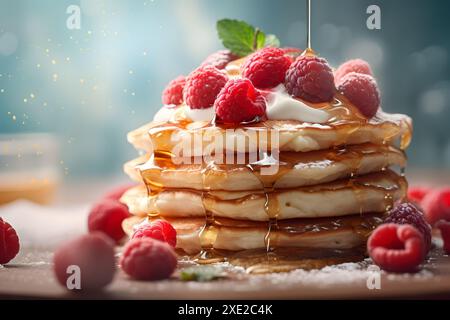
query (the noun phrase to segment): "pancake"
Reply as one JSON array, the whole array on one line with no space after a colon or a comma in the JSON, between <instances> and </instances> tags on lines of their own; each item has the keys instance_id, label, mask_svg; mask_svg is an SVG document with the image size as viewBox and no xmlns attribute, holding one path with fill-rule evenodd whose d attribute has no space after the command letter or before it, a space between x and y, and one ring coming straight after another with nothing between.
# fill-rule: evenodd
<instances>
[{"instance_id":1,"label":"pancake","mask_svg":"<svg viewBox=\"0 0 450 320\"><path fill-rule=\"evenodd\" d=\"M363 216L357 215L342 218L302 219L288 220L279 222L277 231L272 231L270 236L272 245L278 248L287 247L299 247L317 249L347 249L354 248L364 245L371 231L383 221L383 215L368 214ZM217 218L210 232L214 234L213 249L235 251L255 249L266 249L267 245L265 239L268 232L267 223L231 220ZM189 254L194 254L200 252L202 248L202 232L205 222L205 218L188 218L178 219L167 219L177 231L177 248L183 250ZM146 218L134 216L123 221L123 227L127 234L131 235L135 226L145 222Z\"/></svg>"},{"instance_id":2,"label":"pancake","mask_svg":"<svg viewBox=\"0 0 450 320\"><path fill-rule=\"evenodd\" d=\"M409 116L398 114L387 114L380 110L373 118L367 119L359 115L355 107L336 98L335 103L317 104L313 107L329 112L331 116L329 121L325 123L311 123L292 120L267 120L252 124L243 125L237 128L229 128L207 122L192 122L184 118L182 111L178 119L166 123L152 122L128 134L128 141L138 149L144 150L150 153L156 151L172 152L178 156L201 156L208 155L211 149L222 148L223 152L236 152L249 153L277 149L281 151L306 152L317 150L322 150L344 145L351 145L367 143L392 145L399 144L402 150L407 148L410 143L412 131L412 121ZM242 143L241 150L236 149L237 143ZM180 106L181 110L187 106Z\"/></svg>"},{"instance_id":3,"label":"pancake","mask_svg":"<svg viewBox=\"0 0 450 320\"><path fill-rule=\"evenodd\" d=\"M262 190L244 191L220 191L200 192L192 190L182 190L164 189L154 194L148 195L145 185L131 189L124 194L121 201L127 205L131 213L142 216L149 214L167 217L204 217L207 212L211 212L214 216L235 219L259 221L267 221L275 216L280 220L297 218L334 217L370 212L379 213L384 212L397 201L405 197L407 185L406 180L392 171L388 170L382 172L359 176L352 179L345 179L314 186L275 190L268 193Z\"/></svg>"},{"instance_id":4,"label":"pancake","mask_svg":"<svg viewBox=\"0 0 450 320\"><path fill-rule=\"evenodd\" d=\"M366 144L303 153L297 152L282 152L273 172L261 171L261 168L267 168L267 164L272 163L267 158L249 165L227 165L211 163L207 165L194 163L202 162L192 158L181 159L184 164L176 165L168 158L163 158L143 156L125 164L124 171L134 180L157 188L161 186L167 189L220 190L236 191L251 190L261 190L262 186L278 189L301 187L325 183L349 177L353 175L361 175L380 171L385 168L397 165L403 168L406 164L406 158L403 152L390 146Z\"/></svg>"}]
</instances>

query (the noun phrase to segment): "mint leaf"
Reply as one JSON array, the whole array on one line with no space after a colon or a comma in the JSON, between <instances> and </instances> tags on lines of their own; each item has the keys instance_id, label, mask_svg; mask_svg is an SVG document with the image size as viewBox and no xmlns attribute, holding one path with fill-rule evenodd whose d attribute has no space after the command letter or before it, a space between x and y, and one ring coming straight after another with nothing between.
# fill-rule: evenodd
<instances>
[{"instance_id":1,"label":"mint leaf","mask_svg":"<svg viewBox=\"0 0 450 320\"><path fill-rule=\"evenodd\" d=\"M233 53L238 56L242 57L262 48L267 46L276 47L280 47L280 41L274 34L265 35L265 33L251 25L243 21L228 19L222 19L217 22L217 29L219 37L222 41L223 45Z\"/></svg>"},{"instance_id":2,"label":"mint leaf","mask_svg":"<svg viewBox=\"0 0 450 320\"><path fill-rule=\"evenodd\" d=\"M263 47L266 42L266 37L264 33L260 31L257 34L257 29L251 25L243 21L228 19L224 19L217 22L217 29L219 37L222 41L223 45L233 53L242 57L247 55ZM256 49L255 46L255 35L256 37Z\"/></svg>"},{"instance_id":3,"label":"mint leaf","mask_svg":"<svg viewBox=\"0 0 450 320\"><path fill-rule=\"evenodd\" d=\"M258 29L258 30L254 32L258 32L257 39L256 47L253 51L259 50L260 49L264 47L266 42L266 37L265 33Z\"/></svg>"},{"instance_id":4,"label":"mint leaf","mask_svg":"<svg viewBox=\"0 0 450 320\"><path fill-rule=\"evenodd\" d=\"M276 36L272 34L268 34L265 38L265 42L264 46L279 47L280 47L280 41Z\"/></svg>"},{"instance_id":5,"label":"mint leaf","mask_svg":"<svg viewBox=\"0 0 450 320\"><path fill-rule=\"evenodd\" d=\"M181 271L180 276L181 281L190 281L205 282L215 280L226 277L222 269L223 268L219 268L211 266L198 266L194 267L187 268Z\"/></svg>"}]
</instances>

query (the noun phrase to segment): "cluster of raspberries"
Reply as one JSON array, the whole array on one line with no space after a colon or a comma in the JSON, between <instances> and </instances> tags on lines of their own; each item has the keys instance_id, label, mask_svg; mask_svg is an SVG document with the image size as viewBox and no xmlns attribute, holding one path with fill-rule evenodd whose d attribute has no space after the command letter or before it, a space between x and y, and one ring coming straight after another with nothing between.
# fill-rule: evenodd
<instances>
[{"instance_id":1,"label":"cluster of raspberries","mask_svg":"<svg viewBox=\"0 0 450 320\"><path fill-rule=\"evenodd\" d=\"M389 215L384 224L378 227L372 234L367 244L369 253L373 261L384 270L392 272L412 272L417 271L420 266L424 261L428 253L432 246L432 226L436 227L440 230L444 245L444 252L450 254L450 188L439 188L435 189L424 187L414 187L409 189L408 194L409 202L401 203L389 212Z\"/></svg>"},{"instance_id":2,"label":"cluster of raspberries","mask_svg":"<svg viewBox=\"0 0 450 320\"><path fill-rule=\"evenodd\" d=\"M268 47L256 52L247 57L241 66L241 78L229 78L224 69L228 63L239 58L226 50L217 52L208 57L199 68L193 71L188 77L180 76L169 83L163 92L162 100L165 105L178 105L184 102L192 109L202 109L215 107L216 117L219 122L237 125L243 123L264 119L266 114L266 102L262 92L270 90L282 84L291 96L311 103L319 103L330 102L337 92L344 95L365 117L370 118L376 114L380 104L380 96L377 84L368 63L360 59L347 61L334 72L325 59L313 55L303 54L295 58L291 49L284 49ZM294 53L298 55L298 49Z\"/></svg>"},{"instance_id":3,"label":"cluster of raspberries","mask_svg":"<svg viewBox=\"0 0 450 320\"><path fill-rule=\"evenodd\" d=\"M127 207L121 203L120 198L134 185L126 185L110 192L103 197L92 207L88 217L88 227L89 233L64 243L55 251L53 260L54 264L54 271L57 279L62 286L66 287L69 275L67 271L69 267L75 265L79 267L82 275L79 289L85 291L97 290L106 286L113 281L118 263L123 272L134 279L150 281L169 278L175 270L177 265L177 258L174 249L176 245L177 235L176 231L170 223L161 219L147 222L140 225L135 230L133 234L122 250L119 261L116 258L115 245L123 244L126 237L121 224L131 216ZM11 248L8 252L10 256L15 249L10 240ZM12 232L9 237L13 238Z\"/></svg>"}]
</instances>

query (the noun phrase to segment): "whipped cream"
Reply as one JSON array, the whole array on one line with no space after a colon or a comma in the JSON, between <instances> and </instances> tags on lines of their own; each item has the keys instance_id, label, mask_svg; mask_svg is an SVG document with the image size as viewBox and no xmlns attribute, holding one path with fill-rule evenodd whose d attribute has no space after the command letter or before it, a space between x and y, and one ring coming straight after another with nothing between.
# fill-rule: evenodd
<instances>
[{"instance_id":1,"label":"whipped cream","mask_svg":"<svg viewBox=\"0 0 450 320\"><path fill-rule=\"evenodd\" d=\"M171 120L177 110L177 106L175 105L165 105L156 113L153 119L153 121L158 122L167 122Z\"/></svg>"},{"instance_id":2,"label":"whipped cream","mask_svg":"<svg viewBox=\"0 0 450 320\"><path fill-rule=\"evenodd\" d=\"M325 123L330 119L330 115L326 112L309 106L301 101L293 98L287 93L285 88L283 85L279 85L274 91L268 94L267 99L267 108L266 112L269 120L296 120L304 122L319 123Z\"/></svg>"},{"instance_id":3,"label":"whipped cream","mask_svg":"<svg viewBox=\"0 0 450 320\"><path fill-rule=\"evenodd\" d=\"M317 123L325 123L330 119L330 115L325 111L311 107L299 100L293 98L287 93L285 87L282 85L278 85L272 92L268 93L266 98L267 102L267 107L266 111L268 120L296 120L304 122ZM153 121L158 122L167 122L173 119L177 111L181 111L185 118L189 119L194 122L209 122L213 120L215 116L215 108L211 107L202 109L192 109L186 105L181 106L181 110L178 106L172 105L165 105L154 116Z\"/></svg>"},{"instance_id":4,"label":"whipped cream","mask_svg":"<svg viewBox=\"0 0 450 320\"><path fill-rule=\"evenodd\" d=\"M195 122L196 121L208 121L208 122L213 120L215 116L215 108L211 107L203 109L191 109L190 107L186 106L185 111L185 116Z\"/></svg>"}]
</instances>

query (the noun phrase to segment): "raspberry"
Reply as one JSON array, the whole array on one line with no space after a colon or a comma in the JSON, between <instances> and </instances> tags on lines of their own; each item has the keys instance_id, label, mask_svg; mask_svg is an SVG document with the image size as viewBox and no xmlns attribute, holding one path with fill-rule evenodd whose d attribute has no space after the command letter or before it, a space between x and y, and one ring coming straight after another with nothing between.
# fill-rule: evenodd
<instances>
[{"instance_id":1,"label":"raspberry","mask_svg":"<svg viewBox=\"0 0 450 320\"><path fill-rule=\"evenodd\" d=\"M176 256L172 248L169 244L149 238L139 238L137 239L132 239L124 248L120 262L123 271L133 278L139 280L159 280L169 278L176 268L177 262Z\"/></svg>"},{"instance_id":2,"label":"raspberry","mask_svg":"<svg viewBox=\"0 0 450 320\"><path fill-rule=\"evenodd\" d=\"M439 222L437 225L437 226L440 230L442 239L443 239L444 243L444 248L443 246L444 251L446 254L450 254L450 222L444 221L439 221Z\"/></svg>"},{"instance_id":3,"label":"raspberry","mask_svg":"<svg viewBox=\"0 0 450 320\"><path fill-rule=\"evenodd\" d=\"M180 76L169 82L169 83L164 90L162 94L162 100L163 104L168 105L178 105L182 103L183 101L183 90L185 86L186 80L184 76Z\"/></svg>"},{"instance_id":4,"label":"raspberry","mask_svg":"<svg viewBox=\"0 0 450 320\"><path fill-rule=\"evenodd\" d=\"M339 66L339 68L334 72L335 82L336 86L339 86L344 76L352 72L360 73L362 74L373 75L370 65L365 61L361 59L353 59L355 60L350 60L346 62Z\"/></svg>"},{"instance_id":5,"label":"raspberry","mask_svg":"<svg viewBox=\"0 0 450 320\"><path fill-rule=\"evenodd\" d=\"M115 260L114 243L102 233L96 232L91 234L85 235L69 241L58 247L53 256L54 270L56 276L59 283L70 290L69 284L76 284L76 280L72 282L69 278L75 272L68 267L73 266L79 267L80 275L80 287L75 289L84 290L96 290L104 287L112 282L115 272Z\"/></svg>"},{"instance_id":6,"label":"raspberry","mask_svg":"<svg viewBox=\"0 0 450 320\"><path fill-rule=\"evenodd\" d=\"M450 188L448 187L434 190L428 193L424 198L422 202L422 206L425 213L425 217L430 224L433 225L440 220L450 221Z\"/></svg>"},{"instance_id":7,"label":"raspberry","mask_svg":"<svg viewBox=\"0 0 450 320\"><path fill-rule=\"evenodd\" d=\"M425 246L423 236L415 227L406 224L404 225L390 223L381 225L373 232L368 241L368 252L375 264L381 268L389 272L412 272L417 271L418 267L425 259Z\"/></svg>"},{"instance_id":8,"label":"raspberry","mask_svg":"<svg viewBox=\"0 0 450 320\"><path fill-rule=\"evenodd\" d=\"M351 103L355 105L364 116L371 119L376 113L380 105L380 95L376 81L372 76L368 75L351 72L343 78L337 90L346 97Z\"/></svg>"},{"instance_id":9,"label":"raspberry","mask_svg":"<svg viewBox=\"0 0 450 320\"><path fill-rule=\"evenodd\" d=\"M292 47L286 47L281 49L284 51L285 56L289 58L291 64L294 62L297 57L301 55L303 51L301 49ZM283 81L284 83L284 80Z\"/></svg>"},{"instance_id":10,"label":"raspberry","mask_svg":"<svg viewBox=\"0 0 450 320\"><path fill-rule=\"evenodd\" d=\"M334 79L333 73L326 60L315 56L304 55L298 57L292 64L286 73L285 84L288 93L295 97L300 98L313 103L327 102L332 100L335 92Z\"/></svg>"},{"instance_id":11,"label":"raspberry","mask_svg":"<svg viewBox=\"0 0 450 320\"><path fill-rule=\"evenodd\" d=\"M120 186L113 189L106 193L103 197L103 199L109 199L119 201L122 196L126 191L135 186L135 184L127 184Z\"/></svg>"},{"instance_id":12,"label":"raspberry","mask_svg":"<svg viewBox=\"0 0 450 320\"><path fill-rule=\"evenodd\" d=\"M140 238L147 238L145 237L151 238L165 242L166 242L175 248L176 246L177 235L176 231L171 224L166 221L162 220L157 220L149 224L145 225L138 228L134 233L132 237L133 239Z\"/></svg>"},{"instance_id":13,"label":"raspberry","mask_svg":"<svg viewBox=\"0 0 450 320\"><path fill-rule=\"evenodd\" d=\"M216 68L220 70L225 69L228 63L238 59L239 57L228 50L221 50L214 53L209 56L202 62L201 67L210 66L216 67Z\"/></svg>"},{"instance_id":14,"label":"raspberry","mask_svg":"<svg viewBox=\"0 0 450 320\"><path fill-rule=\"evenodd\" d=\"M233 124L239 124L245 122L249 122L259 117L263 117L265 114L266 103L264 98L255 88L249 80L245 79L235 79L229 81L219 94L214 105L215 106L216 114L221 122Z\"/></svg>"},{"instance_id":15,"label":"raspberry","mask_svg":"<svg viewBox=\"0 0 450 320\"><path fill-rule=\"evenodd\" d=\"M18 254L20 247L19 239L17 234L14 228L0 217L0 266L9 262Z\"/></svg>"},{"instance_id":16,"label":"raspberry","mask_svg":"<svg viewBox=\"0 0 450 320\"><path fill-rule=\"evenodd\" d=\"M125 234L122 228L122 221L130 216L127 207L117 201L109 199L106 199L101 201L94 205L89 214L88 219L88 228L89 232L95 232L97 231L102 232L108 236L116 242L119 242L125 235Z\"/></svg>"},{"instance_id":17,"label":"raspberry","mask_svg":"<svg viewBox=\"0 0 450 320\"><path fill-rule=\"evenodd\" d=\"M184 98L187 105L192 109L200 109L212 107L215 100L220 91L225 85L228 79L228 77L222 72L216 68L211 66L207 66L195 70L187 77L184 93Z\"/></svg>"},{"instance_id":18,"label":"raspberry","mask_svg":"<svg viewBox=\"0 0 450 320\"><path fill-rule=\"evenodd\" d=\"M431 226L427 222L423 214L414 204L410 203L401 203L390 211L388 217L385 221L385 223L408 224L414 226L417 230L421 232L424 238L426 252L428 252L431 247L431 242L432 236L431 231Z\"/></svg>"},{"instance_id":19,"label":"raspberry","mask_svg":"<svg viewBox=\"0 0 450 320\"><path fill-rule=\"evenodd\" d=\"M242 75L252 81L253 85L258 88L263 89L272 88L284 82L286 72L291 64L291 59L285 55L285 51L278 48L267 47L250 55L246 60L242 67Z\"/></svg>"},{"instance_id":20,"label":"raspberry","mask_svg":"<svg viewBox=\"0 0 450 320\"><path fill-rule=\"evenodd\" d=\"M408 199L411 201L416 203L420 205L422 201L426 194L428 194L431 190L430 188L421 186L417 186L415 187L410 187L408 190Z\"/></svg>"},{"instance_id":21,"label":"raspberry","mask_svg":"<svg viewBox=\"0 0 450 320\"><path fill-rule=\"evenodd\" d=\"M294 55L298 55L302 53L302 50L298 48L292 47L285 47L281 49L283 50L285 54Z\"/></svg>"}]
</instances>

